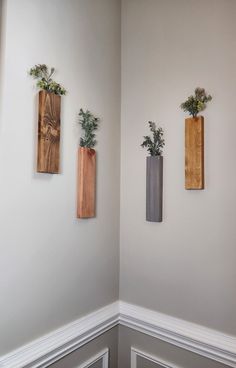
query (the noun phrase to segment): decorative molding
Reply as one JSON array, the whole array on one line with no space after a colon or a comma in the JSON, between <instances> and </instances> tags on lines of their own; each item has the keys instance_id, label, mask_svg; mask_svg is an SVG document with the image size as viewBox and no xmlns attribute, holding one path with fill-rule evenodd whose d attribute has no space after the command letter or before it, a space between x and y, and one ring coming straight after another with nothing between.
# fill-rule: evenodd
<instances>
[{"instance_id":1,"label":"decorative molding","mask_svg":"<svg viewBox=\"0 0 236 368\"><path fill-rule=\"evenodd\" d=\"M0 368L22 368L27 366L27 368L45 368L70 353L117 325L119 320L119 302L115 302L83 317L51 333L4 356L0 357Z\"/></svg>"},{"instance_id":2,"label":"decorative molding","mask_svg":"<svg viewBox=\"0 0 236 368\"><path fill-rule=\"evenodd\" d=\"M135 348L131 347L131 368L137 368L137 358L140 357L141 357L160 366L164 368L178 368L175 366L171 365L168 363L160 360L156 357L145 352L139 350Z\"/></svg>"},{"instance_id":3,"label":"decorative molding","mask_svg":"<svg viewBox=\"0 0 236 368\"><path fill-rule=\"evenodd\" d=\"M154 337L203 356L232 367L236 368L236 336L227 335L211 329L157 312L134 305L123 302L120 302L120 324L153 337Z\"/></svg>"},{"instance_id":4,"label":"decorative molding","mask_svg":"<svg viewBox=\"0 0 236 368\"><path fill-rule=\"evenodd\" d=\"M122 325L190 351L224 364L234 368L236 368L236 337L224 334L214 330L138 306L126 303L121 301L117 301L83 317L71 323L4 356L0 357L0 368L45 368L70 353L91 341L93 339L120 323ZM106 365L102 368L107 368Z\"/></svg>"},{"instance_id":5,"label":"decorative molding","mask_svg":"<svg viewBox=\"0 0 236 368\"><path fill-rule=\"evenodd\" d=\"M102 368L108 368L109 360L109 349L107 348L105 349L88 360L80 365L78 368L87 368L92 367L90 366L94 364L98 361L102 359Z\"/></svg>"}]
</instances>

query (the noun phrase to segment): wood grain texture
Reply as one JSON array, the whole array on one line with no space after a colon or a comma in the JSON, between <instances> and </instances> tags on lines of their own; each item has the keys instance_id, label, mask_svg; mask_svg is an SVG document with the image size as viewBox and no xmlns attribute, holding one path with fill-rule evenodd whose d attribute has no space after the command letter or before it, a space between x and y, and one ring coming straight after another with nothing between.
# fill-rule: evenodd
<instances>
[{"instance_id":1,"label":"wood grain texture","mask_svg":"<svg viewBox=\"0 0 236 368\"><path fill-rule=\"evenodd\" d=\"M80 147L78 151L78 178L77 201L77 218L88 218L95 217L95 201L96 201L95 197L96 177L96 150L84 147Z\"/></svg>"},{"instance_id":2,"label":"wood grain texture","mask_svg":"<svg viewBox=\"0 0 236 368\"><path fill-rule=\"evenodd\" d=\"M204 120L203 115L195 118L187 118L185 121L185 189L195 189L199 190L204 189Z\"/></svg>"},{"instance_id":3,"label":"wood grain texture","mask_svg":"<svg viewBox=\"0 0 236 368\"><path fill-rule=\"evenodd\" d=\"M38 130L38 141L37 164L37 172L46 173L52 173L56 174L59 173L60 165L60 118L61 100L61 96L46 92L47 91L39 91L39 107Z\"/></svg>"}]
</instances>

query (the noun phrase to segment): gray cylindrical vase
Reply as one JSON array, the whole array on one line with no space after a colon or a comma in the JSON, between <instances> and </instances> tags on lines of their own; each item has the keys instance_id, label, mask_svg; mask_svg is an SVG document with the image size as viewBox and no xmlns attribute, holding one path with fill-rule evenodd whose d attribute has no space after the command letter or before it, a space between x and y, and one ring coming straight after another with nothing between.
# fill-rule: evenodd
<instances>
[{"instance_id":1,"label":"gray cylindrical vase","mask_svg":"<svg viewBox=\"0 0 236 368\"><path fill-rule=\"evenodd\" d=\"M163 194L163 156L148 156L146 163L146 220L152 222L162 222L162 216Z\"/></svg>"}]
</instances>

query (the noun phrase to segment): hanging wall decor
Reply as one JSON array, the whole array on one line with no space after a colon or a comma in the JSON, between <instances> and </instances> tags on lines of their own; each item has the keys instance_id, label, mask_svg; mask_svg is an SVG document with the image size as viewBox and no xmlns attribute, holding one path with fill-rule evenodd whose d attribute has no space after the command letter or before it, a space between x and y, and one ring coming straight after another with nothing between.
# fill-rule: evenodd
<instances>
[{"instance_id":1,"label":"hanging wall decor","mask_svg":"<svg viewBox=\"0 0 236 368\"><path fill-rule=\"evenodd\" d=\"M185 102L181 104L181 108L186 112L187 112L192 116L185 119L185 189L194 189L199 190L204 189L204 121L204 116L198 116L199 112L204 110L208 101L211 101L212 97L206 94L205 89L201 88L195 88L195 95L190 95Z\"/></svg>"},{"instance_id":2,"label":"hanging wall decor","mask_svg":"<svg viewBox=\"0 0 236 368\"><path fill-rule=\"evenodd\" d=\"M163 193L163 161L162 150L165 144L163 137L163 129L160 127L156 128L156 123L149 121L149 125L152 137L148 136L144 136L144 140L141 146L147 149L150 155L146 159L146 220L152 222L162 222Z\"/></svg>"},{"instance_id":3,"label":"hanging wall decor","mask_svg":"<svg viewBox=\"0 0 236 368\"><path fill-rule=\"evenodd\" d=\"M80 139L80 146L78 150L78 172L77 195L77 218L88 218L95 217L96 187L96 152L93 147L96 145L95 134L94 132L98 129L98 126L100 119L96 117L89 111L85 111L82 109L80 109L79 116L79 123L83 131L83 135Z\"/></svg>"},{"instance_id":4,"label":"hanging wall decor","mask_svg":"<svg viewBox=\"0 0 236 368\"><path fill-rule=\"evenodd\" d=\"M44 173L58 174L60 169L60 121L61 99L61 95L66 95L66 90L61 85L51 79L56 69L52 68L50 69L44 64L39 64L30 69L30 74L33 78L38 79L37 83L37 87L40 88L39 95L38 122L38 136L37 159L37 172Z\"/></svg>"}]
</instances>

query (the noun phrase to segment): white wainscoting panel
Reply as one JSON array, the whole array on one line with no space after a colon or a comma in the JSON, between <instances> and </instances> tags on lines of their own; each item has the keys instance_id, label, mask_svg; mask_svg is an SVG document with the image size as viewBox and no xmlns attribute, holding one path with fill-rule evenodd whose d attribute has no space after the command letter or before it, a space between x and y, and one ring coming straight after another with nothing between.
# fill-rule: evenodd
<instances>
[{"instance_id":1,"label":"white wainscoting panel","mask_svg":"<svg viewBox=\"0 0 236 368\"><path fill-rule=\"evenodd\" d=\"M109 348L105 349L94 356L79 366L78 368L87 368L91 367L91 365L95 364L97 362L102 359L102 368L108 368L109 366Z\"/></svg>"},{"instance_id":2,"label":"white wainscoting panel","mask_svg":"<svg viewBox=\"0 0 236 368\"><path fill-rule=\"evenodd\" d=\"M23 368L27 366L27 368L46 368L51 364L79 348L118 324L119 318L119 303L116 302L109 305L83 317L51 333L4 356L0 357L0 368Z\"/></svg>"},{"instance_id":3,"label":"white wainscoting panel","mask_svg":"<svg viewBox=\"0 0 236 368\"><path fill-rule=\"evenodd\" d=\"M8 354L4 356L0 357L0 368L46 368L51 364L94 339L118 324L120 324L150 336L156 338L224 364L230 367L236 368L236 336L229 335L189 322L138 306L120 301L117 301L83 317Z\"/></svg>"},{"instance_id":4,"label":"white wainscoting panel","mask_svg":"<svg viewBox=\"0 0 236 368\"><path fill-rule=\"evenodd\" d=\"M171 365L166 362L163 361L158 359L158 358L145 352L144 352L132 347L131 350L131 368L137 368L137 358L140 357L160 366L164 368L178 368L177 366Z\"/></svg>"},{"instance_id":5,"label":"white wainscoting panel","mask_svg":"<svg viewBox=\"0 0 236 368\"><path fill-rule=\"evenodd\" d=\"M209 328L202 326L176 318L154 311L141 307L123 302L120 302L120 324L130 328L167 342L190 351L232 367L236 368L236 336L227 335Z\"/></svg>"}]
</instances>

